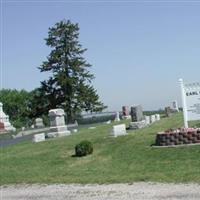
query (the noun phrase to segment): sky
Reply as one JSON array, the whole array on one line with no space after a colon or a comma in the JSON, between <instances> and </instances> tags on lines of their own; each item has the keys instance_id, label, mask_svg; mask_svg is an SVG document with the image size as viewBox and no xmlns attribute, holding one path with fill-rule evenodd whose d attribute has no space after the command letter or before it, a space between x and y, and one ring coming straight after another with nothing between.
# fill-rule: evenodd
<instances>
[{"instance_id":1,"label":"sky","mask_svg":"<svg viewBox=\"0 0 200 200\"><path fill-rule=\"evenodd\" d=\"M29 91L40 86L40 82L48 78L50 74L40 72L38 68L46 58L51 50L45 43L49 27L52 27L57 22L64 19L69 20L74 23L78 23L80 28L80 36L79 40L83 47L88 49L84 56L88 62L92 65L91 71L96 77L91 84L96 88L102 102L108 106L108 111L115 111L120 110L123 105L132 106L130 105L141 104L144 110L151 110L163 108L170 105L173 100L178 100L179 105L181 105L180 90L178 79L183 78L185 82L194 82L199 81L200 67L200 1L125 1L47 1L19 1L1 0L1 88L8 88L25 89Z\"/></svg>"}]
</instances>

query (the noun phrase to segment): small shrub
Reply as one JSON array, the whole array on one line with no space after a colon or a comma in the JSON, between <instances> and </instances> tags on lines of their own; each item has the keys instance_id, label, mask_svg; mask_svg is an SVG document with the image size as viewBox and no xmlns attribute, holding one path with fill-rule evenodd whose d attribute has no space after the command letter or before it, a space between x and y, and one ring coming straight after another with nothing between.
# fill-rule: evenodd
<instances>
[{"instance_id":1,"label":"small shrub","mask_svg":"<svg viewBox=\"0 0 200 200\"><path fill-rule=\"evenodd\" d=\"M89 155L87 154L92 154L93 152L93 146L91 142L87 141L83 141L81 142L75 146L75 155L79 157Z\"/></svg>"}]
</instances>

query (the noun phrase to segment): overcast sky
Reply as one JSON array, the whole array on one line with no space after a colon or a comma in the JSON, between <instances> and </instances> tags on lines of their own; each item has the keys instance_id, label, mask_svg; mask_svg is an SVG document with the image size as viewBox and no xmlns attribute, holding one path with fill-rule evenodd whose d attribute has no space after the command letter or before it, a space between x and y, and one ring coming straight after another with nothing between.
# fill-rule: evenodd
<instances>
[{"instance_id":1,"label":"overcast sky","mask_svg":"<svg viewBox=\"0 0 200 200\"><path fill-rule=\"evenodd\" d=\"M142 104L144 110L157 109L170 105L172 101L177 99L180 104L180 91L178 81L179 78L183 78L187 82L194 82L199 81L200 69L200 1L193 1L189 2L179 1L142 1L83 1L15 1L3 0L1 4L1 67L2 71L1 76L1 87L31 90L39 86L41 81L48 78L47 73L41 73L37 69L46 58L50 50L45 44L44 38L47 37L48 28L52 26L57 22L63 19L69 19L74 23L78 23L80 27L80 43L89 50L85 53L86 60L92 64L92 72L96 77L93 83L99 94L102 101L107 105L109 111L120 110L122 105Z\"/></svg>"}]
</instances>

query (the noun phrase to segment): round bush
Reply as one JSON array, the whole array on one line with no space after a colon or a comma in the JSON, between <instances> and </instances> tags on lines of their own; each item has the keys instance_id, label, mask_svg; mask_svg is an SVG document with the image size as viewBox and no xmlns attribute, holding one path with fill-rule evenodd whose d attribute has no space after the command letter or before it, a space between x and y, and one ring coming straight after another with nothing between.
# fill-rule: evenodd
<instances>
[{"instance_id":1,"label":"round bush","mask_svg":"<svg viewBox=\"0 0 200 200\"><path fill-rule=\"evenodd\" d=\"M91 142L87 141L83 141L81 142L75 146L75 155L79 157L89 155L87 154L92 154L93 152L93 146Z\"/></svg>"}]
</instances>

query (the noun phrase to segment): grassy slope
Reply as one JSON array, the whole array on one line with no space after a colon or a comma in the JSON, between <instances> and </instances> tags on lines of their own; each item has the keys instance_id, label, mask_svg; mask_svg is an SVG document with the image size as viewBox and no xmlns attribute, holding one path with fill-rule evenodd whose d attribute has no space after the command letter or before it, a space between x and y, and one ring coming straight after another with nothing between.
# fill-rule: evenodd
<instances>
[{"instance_id":1,"label":"grassy slope","mask_svg":"<svg viewBox=\"0 0 200 200\"><path fill-rule=\"evenodd\" d=\"M129 135L116 138L109 137L108 134L113 124L111 125L103 125L99 126L94 130L82 129L79 134L73 135L63 138L58 138L35 144L29 142L1 149L0 156L0 184L19 183L114 183L123 182L146 181L173 182L196 182L200 183L200 146L191 146L175 148L153 148L149 146L154 143L156 132L173 127L179 127L183 124L181 114L176 114L170 118L163 119L147 128L135 131L129 131ZM87 139L93 142L94 146L94 153L89 156L81 158L71 157L74 153L74 146L83 139Z\"/></svg>"}]
</instances>

